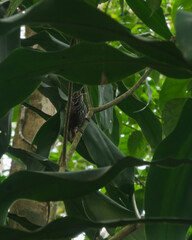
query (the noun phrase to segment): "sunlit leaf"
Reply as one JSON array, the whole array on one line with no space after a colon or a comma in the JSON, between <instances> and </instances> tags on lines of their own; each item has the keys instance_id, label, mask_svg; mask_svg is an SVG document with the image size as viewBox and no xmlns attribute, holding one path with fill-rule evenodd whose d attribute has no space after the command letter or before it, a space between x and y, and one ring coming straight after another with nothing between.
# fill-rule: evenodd
<instances>
[{"instance_id":1,"label":"sunlit leaf","mask_svg":"<svg viewBox=\"0 0 192 240\"><path fill-rule=\"evenodd\" d=\"M134 1L130 0L126 0L128 5L130 6L130 7L135 13L148 27L152 29L157 33L162 36L166 39L170 39L170 38L172 35L165 21L165 16L164 18L163 12L161 8L159 8L160 5L159 0L148 0L147 3L143 0L136 0ZM149 7L148 5L149 3Z\"/></svg>"}]
</instances>

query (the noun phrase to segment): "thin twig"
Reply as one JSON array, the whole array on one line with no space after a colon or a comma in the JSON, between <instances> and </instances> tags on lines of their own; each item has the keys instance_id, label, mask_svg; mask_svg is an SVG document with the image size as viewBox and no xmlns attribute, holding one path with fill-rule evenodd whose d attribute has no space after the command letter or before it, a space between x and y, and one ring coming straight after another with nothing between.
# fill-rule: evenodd
<instances>
[{"instance_id":1,"label":"thin twig","mask_svg":"<svg viewBox=\"0 0 192 240\"><path fill-rule=\"evenodd\" d=\"M59 167L60 165L59 171L62 172L66 167L67 166L66 161L67 148L68 136L69 121L71 108L72 97L73 89L73 83L71 82L69 82L68 87L68 96L67 107L65 121L64 125L63 140L62 150L59 159ZM70 46L71 48L75 43L75 39L71 39Z\"/></svg>"},{"instance_id":2,"label":"thin twig","mask_svg":"<svg viewBox=\"0 0 192 240\"><path fill-rule=\"evenodd\" d=\"M139 178L135 176L135 180L144 188L145 188L145 185L141 182Z\"/></svg>"},{"instance_id":3,"label":"thin twig","mask_svg":"<svg viewBox=\"0 0 192 240\"><path fill-rule=\"evenodd\" d=\"M70 82L69 81L68 88L68 98L66 114L64 127L63 138L63 142L62 149L59 160L59 165L60 167L59 171L64 171L65 168L67 164L66 163L66 155L67 147L68 135L69 119L71 108L72 94L73 88L73 84Z\"/></svg>"},{"instance_id":4,"label":"thin twig","mask_svg":"<svg viewBox=\"0 0 192 240\"><path fill-rule=\"evenodd\" d=\"M111 1L112 0L108 0L105 10L105 13L107 13L109 5Z\"/></svg>"},{"instance_id":5,"label":"thin twig","mask_svg":"<svg viewBox=\"0 0 192 240\"><path fill-rule=\"evenodd\" d=\"M109 108L117 104L128 97L129 96L143 83L148 75L151 73L152 70L153 69L149 68L140 79L133 87L126 92L120 96L116 98L112 101L104 105L90 109L95 113L100 112Z\"/></svg>"}]
</instances>

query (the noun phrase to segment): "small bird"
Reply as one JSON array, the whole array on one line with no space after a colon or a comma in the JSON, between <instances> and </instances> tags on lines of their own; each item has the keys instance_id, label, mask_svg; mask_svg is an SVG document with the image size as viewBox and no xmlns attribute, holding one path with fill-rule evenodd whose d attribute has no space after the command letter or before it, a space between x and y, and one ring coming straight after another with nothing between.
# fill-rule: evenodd
<instances>
[{"instance_id":1,"label":"small bird","mask_svg":"<svg viewBox=\"0 0 192 240\"><path fill-rule=\"evenodd\" d=\"M72 97L72 101L70 114L69 121L69 137L70 141L73 141L76 132L79 126L81 126L86 116L87 110L86 103L85 105L83 98L83 94L80 92L82 91L77 91L73 93Z\"/></svg>"}]
</instances>

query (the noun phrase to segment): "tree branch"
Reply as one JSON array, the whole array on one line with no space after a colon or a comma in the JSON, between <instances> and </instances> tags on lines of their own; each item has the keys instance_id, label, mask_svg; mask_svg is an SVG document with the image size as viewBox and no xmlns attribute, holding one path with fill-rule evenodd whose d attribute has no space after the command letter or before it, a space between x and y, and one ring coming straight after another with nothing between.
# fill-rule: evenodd
<instances>
[{"instance_id":1,"label":"tree branch","mask_svg":"<svg viewBox=\"0 0 192 240\"><path fill-rule=\"evenodd\" d=\"M91 110L95 113L100 112L109 108L117 104L128 97L129 96L143 83L148 75L151 73L152 69L150 68L149 68L140 79L133 87L126 92L120 96L116 98L112 101L106 104L99 107L92 108Z\"/></svg>"},{"instance_id":2,"label":"tree branch","mask_svg":"<svg viewBox=\"0 0 192 240\"><path fill-rule=\"evenodd\" d=\"M133 232L140 228L142 225L143 224L136 224L132 225L128 225L121 229L119 232L109 239L110 240L119 240L123 239Z\"/></svg>"}]
</instances>

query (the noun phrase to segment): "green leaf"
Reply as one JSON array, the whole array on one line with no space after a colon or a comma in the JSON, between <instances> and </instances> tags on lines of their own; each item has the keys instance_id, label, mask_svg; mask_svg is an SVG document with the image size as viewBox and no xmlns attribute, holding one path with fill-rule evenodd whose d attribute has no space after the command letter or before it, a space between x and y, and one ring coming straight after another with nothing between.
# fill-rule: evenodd
<instances>
[{"instance_id":1,"label":"green leaf","mask_svg":"<svg viewBox=\"0 0 192 240\"><path fill-rule=\"evenodd\" d=\"M31 231L35 230L41 227L41 226L31 223L29 220L24 217L17 216L16 214L8 213L8 218L18 223L23 227L28 230Z\"/></svg>"},{"instance_id":2,"label":"green leaf","mask_svg":"<svg viewBox=\"0 0 192 240\"><path fill-rule=\"evenodd\" d=\"M9 208L12 203L17 199L23 198L35 200L40 201L55 201L68 199L81 196L88 193L92 192L100 188L109 182L115 177L124 169L127 167L132 167L136 164L146 164L140 160L136 160L132 161L132 158L128 158L129 160L125 159L117 162L114 166L101 168L87 171L83 171L67 173L41 172L20 171L13 174L8 177L4 182L0 184L0 223L3 224Z\"/></svg>"},{"instance_id":3,"label":"green leaf","mask_svg":"<svg viewBox=\"0 0 192 240\"><path fill-rule=\"evenodd\" d=\"M136 120L143 132L143 134L151 146L151 147L155 149L162 139L162 130L161 125L159 121L150 109L149 107L145 108L143 111L139 111L139 110L144 108L146 103L142 103L132 96L129 97L118 104L118 107L129 116ZM122 94L127 90L123 84L122 83L118 83L118 88L121 94Z\"/></svg>"},{"instance_id":4,"label":"green leaf","mask_svg":"<svg viewBox=\"0 0 192 240\"><path fill-rule=\"evenodd\" d=\"M106 84L108 85L102 85L98 86L99 104L99 106L103 105L113 100L114 99L114 95L113 88L111 84ZM108 129L110 134L112 133L113 123L113 108L110 108L104 111L100 112L100 121L102 126L104 130L107 129Z\"/></svg>"},{"instance_id":5,"label":"green leaf","mask_svg":"<svg viewBox=\"0 0 192 240\"><path fill-rule=\"evenodd\" d=\"M98 167L109 166L115 163L120 159L124 157L124 155L110 140L98 127L95 123L91 120L84 133L82 137L84 143L86 147L89 154L94 161ZM118 176L115 180L115 185L117 186L123 191L131 196L133 192L133 188L134 176L133 168L132 170L131 168L126 170Z\"/></svg>"},{"instance_id":6,"label":"green leaf","mask_svg":"<svg viewBox=\"0 0 192 240\"><path fill-rule=\"evenodd\" d=\"M76 0L72 2L68 0L57 1L57 5L53 0L47 1L41 1L33 6L27 10L25 14L18 14L10 18L1 21L0 26L0 34L4 34L10 31L20 24L44 24L49 23L54 27L68 34L70 34L77 38L82 38L85 34L91 40L100 39L100 41L103 41L103 34L105 35L107 29L107 34L111 38L107 40L119 40L117 39L113 39L115 35L122 34L126 33L126 29L115 21L105 14L101 12L94 7L82 1ZM162 12L155 13L150 19L150 10L145 2L140 1L134 6L130 6L135 9L137 7L144 8L144 14L138 15L138 16L153 29L154 28L161 35L168 39L172 36L165 22ZM91 32L94 34L92 36L87 33L89 33L90 28L92 28ZM49 15L54 16L54 18L48 18ZM87 24L87 19L89 19L89 24ZM102 28L108 26L106 30ZM93 24L94 28L89 26ZM127 1L129 5L131 4ZM83 12L83 17L81 15ZM76 6L74 9L74 5ZM64 24L60 24L63 22Z\"/></svg>"},{"instance_id":7,"label":"green leaf","mask_svg":"<svg viewBox=\"0 0 192 240\"><path fill-rule=\"evenodd\" d=\"M176 31L176 42L179 48L183 54L184 58L191 63L192 61L192 46L191 48L192 42L191 44L192 38L192 34L191 30L192 26L192 13L190 12L182 11L178 11L176 15L175 25Z\"/></svg>"},{"instance_id":8,"label":"green leaf","mask_svg":"<svg viewBox=\"0 0 192 240\"><path fill-rule=\"evenodd\" d=\"M48 74L47 76L43 77L43 81L39 87L38 89L44 96L48 98L58 111L59 111L64 107L66 102L68 98L65 94L60 87L59 77L54 74Z\"/></svg>"},{"instance_id":9,"label":"green leaf","mask_svg":"<svg viewBox=\"0 0 192 240\"><path fill-rule=\"evenodd\" d=\"M175 16L178 9L187 10L185 11L190 11L192 10L192 6L190 1L186 0L176 0L178 1L173 1L172 9L171 13L172 17L172 22L176 21L175 20Z\"/></svg>"},{"instance_id":10,"label":"green leaf","mask_svg":"<svg viewBox=\"0 0 192 240\"><path fill-rule=\"evenodd\" d=\"M66 212L67 212L67 216L76 218L75 217L77 216L82 219L89 220L87 216L86 215L85 211L83 207L82 200L82 198L76 198L74 199L66 200L64 201ZM85 232L87 236L91 239L98 236L100 231L100 228L96 229L92 229L88 230Z\"/></svg>"},{"instance_id":11,"label":"green leaf","mask_svg":"<svg viewBox=\"0 0 192 240\"><path fill-rule=\"evenodd\" d=\"M120 80L127 75L132 74L140 70L144 67L144 62L134 57L128 56L117 50L109 46L103 44L99 45L85 44L82 43L69 49L59 52L42 52L29 49L20 49L16 50L6 59L0 64L0 107L1 111L0 116L2 116L12 107L23 101L26 98L37 88L41 81L40 77L51 72L56 71L71 81L90 84L103 84ZM12 71L8 71L8 69L12 69ZM73 70L75 65L75 71ZM28 64L23 64L25 62Z\"/></svg>"},{"instance_id":12,"label":"green leaf","mask_svg":"<svg viewBox=\"0 0 192 240\"><path fill-rule=\"evenodd\" d=\"M11 125L13 113L13 112L12 108L3 118L0 118L0 159L2 156L6 151L10 141L11 135ZM0 36L0 62L2 62L9 54L13 49L20 46L19 33L18 29L6 36ZM0 3L0 11L2 10L2 6L4 6L4 4ZM1 11L0 14L1 16Z\"/></svg>"},{"instance_id":13,"label":"green leaf","mask_svg":"<svg viewBox=\"0 0 192 240\"><path fill-rule=\"evenodd\" d=\"M106 222L96 223L98 222L93 222L78 218L65 217L63 218L59 218L38 230L33 232L25 232L23 231L0 226L0 233L2 237L7 240L36 240L48 239L53 240L59 240L65 238L73 238L82 232L84 232L88 229L95 229L104 227L111 228L115 228L113 227L128 225L140 223L151 223L164 222L164 223L168 222L172 223L191 224L192 220L190 219L183 220L177 219L133 219L127 218L120 221ZM143 228L140 233L136 234L133 233L134 238L127 238L131 240L135 240L146 239L144 238L139 239L134 237L142 236Z\"/></svg>"},{"instance_id":14,"label":"green leaf","mask_svg":"<svg viewBox=\"0 0 192 240\"><path fill-rule=\"evenodd\" d=\"M13 52L13 49L20 47L20 32L19 30L15 30L15 31L5 36L0 36L0 62L1 62L9 55L12 50Z\"/></svg>"},{"instance_id":15,"label":"green leaf","mask_svg":"<svg viewBox=\"0 0 192 240\"><path fill-rule=\"evenodd\" d=\"M4 18L4 17L6 14L7 10L9 6L9 1L6 1L2 2L1 0L0 5L0 18Z\"/></svg>"},{"instance_id":16,"label":"green leaf","mask_svg":"<svg viewBox=\"0 0 192 240\"><path fill-rule=\"evenodd\" d=\"M119 123L117 116L116 111L117 110L113 109L113 125L112 132L111 134L107 132L108 133L106 133L109 139L117 146L119 145L120 132Z\"/></svg>"},{"instance_id":17,"label":"green leaf","mask_svg":"<svg viewBox=\"0 0 192 240\"><path fill-rule=\"evenodd\" d=\"M144 226L140 226L138 230L134 231L125 238L125 240L142 240L140 239L145 240L146 240L145 231L145 230Z\"/></svg>"},{"instance_id":18,"label":"green leaf","mask_svg":"<svg viewBox=\"0 0 192 240\"><path fill-rule=\"evenodd\" d=\"M21 4L24 0L10 0L10 2L9 7L8 7L6 16L10 16L14 14L15 13L17 9Z\"/></svg>"},{"instance_id":19,"label":"green leaf","mask_svg":"<svg viewBox=\"0 0 192 240\"><path fill-rule=\"evenodd\" d=\"M192 217L191 205L192 199L192 193L191 189L192 181L191 175L192 175L192 165L184 165L173 169L166 169L154 166L150 168L147 180L145 204L146 217L165 217L188 218ZM162 142L158 147L154 155L153 162L159 159L162 159L168 157L173 157L180 160L183 158L192 158L192 127L191 123L192 119L192 99L189 99L185 104L177 125L174 131L166 138ZM146 235L149 240L155 239L160 240L167 239L171 240L184 239L188 228L188 226L160 224L158 224L151 226L146 226Z\"/></svg>"},{"instance_id":20,"label":"green leaf","mask_svg":"<svg viewBox=\"0 0 192 240\"><path fill-rule=\"evenodd\" d=\"M128 142L128 150L131 156L138 157L143 157L144 155L144 151L146 146L146 142L144 138L143 137L142 133L139 131L134 131L134 133L133 131L129 137Z\"/></svg>"},{"instance_id":21,"label":"green leaf","mask_svg":"<svg viewBox=\"0 0 192 240\"><path fill-rule=\"evenodd\" d=\"M0 34L5 34L21 24L41 24L50 24L60 30L76 38L88 41L101 42L111 40L119 40L124 41L133 48L141 53L153 58L157 61L152 64L158 70L165 74L170 73L170 69L174 67L175 63L178 67L171 71L172 75L168 76L175 77L173 76L180 77L189 77L190 74L189 67L182 58L181 54L172 42L153 41L145 38L137 37L131 34L130 31L117 22L112 19L108 16L88 4L78 0L71 1L67 0L58 0L56 6L54 0L48 0L46 1L42 1L32 7L23 14L18 14L10 18L4 19L0 21ZM169 65L169 67L161 64L161 61ZM54 21L49 17L54 15ZM87 19L89 19L89 24L87 24ZM40 12L45 14L37 14ZM74 3L76 7L74 10Z\"/></svg>"},{"instance_id":22,"label":"green leaf","mask_svg":"<svg viewBox=\"0 0 192 240\"><path fill-rule=\"evenodd\" d=\"M58 0L56 6L54 0L44 0L28 9L25 14L18 14L10 18L4 19L0 21L0 34L4 34L23 24L48 24L57 29L78 39L82 39L88 41L98 42L119 40L124 41L136 50L148 56L152 56L158 61L163 59L168 64L172 64L179 61L186 65L183 61L181 54L172 42L168 42L154 41L132 35L129 30L108 16L88 4L78 0L71 1L69 0ZM158 29L165 25L157 17ZM87 24L87 19L89 19L89 24ZM148 22L153 22L150 18ZM54 16L54 20L50 16ZM181 67L181 63L177 65ZM147 3L143 2L144 6ZM170 39L170 31L169 33L169 37Z\"/></svg>"},{"instance_id":23,"label":"green leaf","mask_svg":"<svg viewBox=\"0 0 192 240\"><path fill-rule=\"evenodd\" d=\"M89 219L90 220L94 222L107 221L113 221L119 219L119 220L130 216L131 215L129 210L124 207L105 195L99 192L97 192L87 195L82 198L84 208L87 215Z\"/></svg>"},{"instance_id":24,"label":"green leaf","mask_svg":"<svg viewBox=\"0 0 192 240\"><path fill-rule=\"evenodd\" d=\"M0 231L1 237L7 240L13 240L11 239L18 240L40 240L44 239L57 240L65 238L70 238L74 237L89 228L100 227L104 224L99 224L90 222L79 218L75 219L76 218L65 217L67 218L60 218L52 222L46 226L45 227L33 232L27 232L10 228L0 227Z\"/></svg>"},{"instance_id":25,"label":"green leaf","mask_svg":"<svg viewBox=\"0 0 192 240\"><path fill-rule=\"evenodd\" d=\"M0 159L2 156L6 151L8 147L10 141L11 135L11 125L13 113L13 110L10 110L4 117L0 119Z\"/></svg>"},{"instance_id":26,"label":"green leaf","mask_svg":"<svg viewBox=\"0 0 192 240\"><path fill-rule=\"evenodd\" d=\"M41 155L45 157L48 157L50 150L52 146L56 140L59 135L60 131L61 120L61 116L62 112L57 112L57 113L46 121L41 127L35 136L35 137L32 144L37 146L37 148L36 153Z\"/></svg>"},{"instance_id":27,"label":"green leaf","mask_svg":"<svg viewBox=\"0 0 192 240\"><path fill-rule=\"evenodd\" d=\"M24 164L27 166L27 170L32 171L58 171L59 169L59 165L38 154L31 152L26 151L18 148L14 148L10 146L9 145L7 152L17 158L18 158L25 163Z\"/></svg>"},{"instance_id":28,"label":"green leaf","mask_svg":"<svg viewBox=\"0 0 192 240\"><path fill-rule=\"evenodd\" d=\"M188 86L191 81L191 79L183 79L182 81L180 80L170 78L166 78L166 79L161 89L159 97L159 106L161 110L162 110L166 102L167 102L172 99L181 98L187 98L191 96L191 94L188 90Z\"/></svg>"},{"instance_id":29,"label":"green leaf","mask_svg":"<svg viewBox=\"0 0 192 240\"><path fill-rule=\"evenodd\" d=\"M36 34L29 38L23 39L21 41L21 45L24 47L32 46L36 44L40 45L41 47L47 51L52 51L63 50L69 48L69 45L66 44L57 39L48 32L47 31L43 31Z\"/></svg>"},{"instance_id":30,"label":"green leaf","mask_svg":"<svg viewBox=\"0 0 192 240\"><path fill-rule=\"evenodd\" d=\"M68 199L82 196L86 194L91 193L99 189L110 182L119 174L127 168L131 168L135 166L154 165L158 165L166 167L177 167L183 165L184 163L188 164L192 164L192 161L189 159L185 159L179 160L171 158L163 159L159 161L155 161L151 163L138 159L131 157L127 157L120 160L115 164L109 167L102 167L102 168L84 171L69 172L63 173L59 172L42 172L20 171L15 173L11 175L0 184L0 224L2 225L4 222L9 208L12 203L17 199L23 198L28 199L40 201L56 201Z\"/></svg>"},{"instance_id":31,"label":"green leaf","mask_svg":"<svg viewBox=\"0 0 192 240\"><path fill-rule=\"evenodd\" d=\"M45 120L47 120L52 116L45 113L37 108L25 102L23 102L22 105L27 108L36 113Z\"/></svg>"},{"instance_id":32,"label":"green leaf","mask_svg":"<svg viewBox=\"0 0 192 240\"><path fill-rule=\"evenodd\" d=\"M146 1L148 5L152 12L152 16L156 11L156 9L157 11L160 7L162 0L148 0Z\"/></svg>"},{"instance_id":33,"label":"green leaf","mask_svg":"<svg viewBox=\"0 0 192 240\"><path fill-rule=\"evenodd\" d=\"M192 115L191 108L192 104L192 100L191 98L186 101L186 102L184 106L179 120L177 125L175 129L169 137L168 137L162 141L155 153L154 158L154 159L158 159L170 156L177 158L185 158L183 157L191 158L192 156L192 150L191 146L192 136L192 126L190 123L190 119L192 119Z\"/></svg>"},{"instance_id":34,"label":"green leaf","mask_svg":"<svg viewBox=\"0 0 192 240\"><path fill-rule=\"evenodd\" d=\"M165 18L163 14L163 12L161 8L158 8L159 4L157 1L157 0L152 2L154 3L152 5L150 0L150 7L153 8L151 12L151 10L148 6L148 4L143 0L133 0L135 1L130 0L126 0L127 3L137 16L150 28L163 37L168 40L170 39L172 35L166 23ZM155 11L153 11L157 9L159 10Z\"/></svg>"},{"instance_id":35,"label":"green leaf","mask_svg":"<svg viewBox=\"0 0 192 240\"><path fill-rule=\"evenodd\" d=\"M163 133L167 136L174 130L177 124L185 103L188 100L186 99L181 98L179 99L172 99L167 102L166 103L163 109L162 113L163 129Z\"/></svg>"},{"instance_id":36,"label":"green leaf","mask_svg":"<svg viewBox=\"0 0 192 240\"><path fill-rule=\"evenodd\" d=\"M95 41L95 37L103 42L103 34L107 31L108 37L112 38L120 33L128 32L124 27L119 24L114 20L94 7L82 1L76 0L72 2L68 0L58 0L56 5L54 0L45 0L38 3L26 10L25 14L20 13L13 16L9 18L4 19L0 21L0 34L4 34L9 32L16 27L24 24L29 25L49 24L53 27L59 30L78 38L82 38L83 36L87 36L90 40ZM90 28L93 35L89 34ZM49 18L51 14L52 18ZM106 30L105 26L108 26ZM86 20L89 19L89 22ZM74 5L76 6L74 9Z\"/></svg>"}]
</instances>

